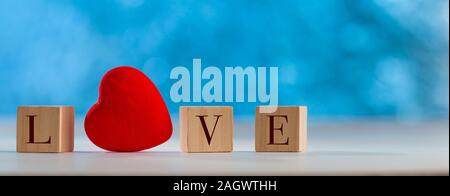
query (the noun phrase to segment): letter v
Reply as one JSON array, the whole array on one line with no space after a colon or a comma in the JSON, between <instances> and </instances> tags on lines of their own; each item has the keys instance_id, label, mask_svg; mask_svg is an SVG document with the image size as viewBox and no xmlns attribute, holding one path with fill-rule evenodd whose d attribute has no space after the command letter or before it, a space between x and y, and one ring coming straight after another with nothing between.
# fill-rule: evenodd
<instances>
[{"instance_id":1,"label":"letter v","mask_svg":"<svg viewBox=\"0 0 450 196\"><path fill-rule=\"evenodd\" d=\"M213 136L219 119L222 115L213 115L216 117L216 121L213 129L211 134L210 136L209 131L208 129L205 121L205 117L208 117L208 115L205 115L201 116L197 116L195 117L199 117L200 120L208 143L209 146L211 142Z\"/></svg>"}]
</instances>

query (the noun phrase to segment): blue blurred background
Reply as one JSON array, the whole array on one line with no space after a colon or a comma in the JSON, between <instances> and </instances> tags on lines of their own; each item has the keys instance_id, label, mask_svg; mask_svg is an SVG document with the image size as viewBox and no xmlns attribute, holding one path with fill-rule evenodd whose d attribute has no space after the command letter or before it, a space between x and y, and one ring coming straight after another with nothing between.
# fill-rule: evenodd
<instances>
[{"instance_id":1,"label":"blue blurred background","mask_svg":"<svg viewBox=\"0 0 450 196\"><path fill-rule=\"evenodd\" d=\"M147 73L160 89L169 106L170 111L175 115L179 105L170 101L169 90L174 81L169 80L170 70L176 66L192 66L192 58L201 58L203 66L278 66L280 70L279 96L281 105L309 105L311 118L390 118L407 120L448 119L449 104L449 0L229 0L225 1L173 0L150 1L146 0L0 0L0 116L14 116L17 105L50 105L54 104L75 105L79 115L83 116L97 98L99 81L106 71L119 65L132 65ZM235 115L253 115L255 106L259 103L249 104L235 104Z\"/></svg>"}]
</instances>

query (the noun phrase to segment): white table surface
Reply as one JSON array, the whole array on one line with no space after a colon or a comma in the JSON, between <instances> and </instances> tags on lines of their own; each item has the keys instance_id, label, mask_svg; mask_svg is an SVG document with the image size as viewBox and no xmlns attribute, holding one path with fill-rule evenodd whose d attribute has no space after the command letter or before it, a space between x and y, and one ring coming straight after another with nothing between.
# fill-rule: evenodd
<instances>
[{"instance_id":1,"label":"white table surface","mask_svg":"<svg viewBox=\"0 0 450 196\"><path fill-rule=\"evenodd\" d=\"M0 118L0 175L449 175L449 121L444 121L405 123L390 121L370 120L309 122L309 150L305 153L254 153L254 122L252 118L246 118L236 119L234 149L234 153L196 153L192 154L180 152L178 137L178 121L174 121L175 128L173 137L166 143L148 151L136 153L116 153L106 152L93 145L87 138L84 132L82 120L77 121L76 130L75 152L54 154L50 153L15 153L15 118Z\"/></svg>"}]
</instances>

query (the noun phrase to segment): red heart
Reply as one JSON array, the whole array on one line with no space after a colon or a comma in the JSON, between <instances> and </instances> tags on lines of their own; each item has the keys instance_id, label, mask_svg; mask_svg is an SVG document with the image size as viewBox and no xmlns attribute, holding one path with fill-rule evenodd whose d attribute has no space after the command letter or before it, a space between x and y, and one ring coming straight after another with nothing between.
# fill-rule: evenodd
<instances>
[{"instance_id":1,"label":"red heart","mask_svg":"<svg viewBox=\"0 0 450 196\"><path fill-rule=\"evenodd\" d=\"M101 82L98 101L88 112L85 119L85 130L90 140L99 147L106 150L120 152L133 152L140 151L160 145L169 139L172 134L172 125L169 113L164 101L158 90L151 80L143 72L131 67L124 66L115 68L106 73Z\"/></svg>"}]
</instances>

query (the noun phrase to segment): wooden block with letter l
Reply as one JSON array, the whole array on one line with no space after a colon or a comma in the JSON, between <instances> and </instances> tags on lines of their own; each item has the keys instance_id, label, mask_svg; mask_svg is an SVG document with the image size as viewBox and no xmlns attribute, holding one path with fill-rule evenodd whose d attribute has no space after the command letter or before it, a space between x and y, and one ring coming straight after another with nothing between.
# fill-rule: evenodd
<instances>
[{"instance_id":1,"label":"wooden block with letter l","mask_svg":"<svg viewBox=\"0 0 450 196\"><path fill-rule=\"evenodd\" d=\"M74 147L74 108L70 106L19 106L17 109L17 152L72 152Z\"/></svg>"},{"instance_id":2,"label":"wooden block with letter l","mask_svg":"<svg viewBox=\"0 0 450 196\"><path fill-rule=\"evenodd\" d=\"M257 152L299 152L306 151L307 143L307 107L297 106L262 106L256 108L255 141L255 147Z\"/></svg>"},{"instance_id":3,"label":"wooden block with letter l","mask_svg":"<svg viewBox=\"0 0 450 196\"><path fill-rule=\"evenodd\" d=\"M181 148L183 152L231 152L233 149L233 114L232 107L222 106L214 106L210 107L202 106L192 107L188 106L180 108L180 132Z\"/></svg>"}]
</instances>

